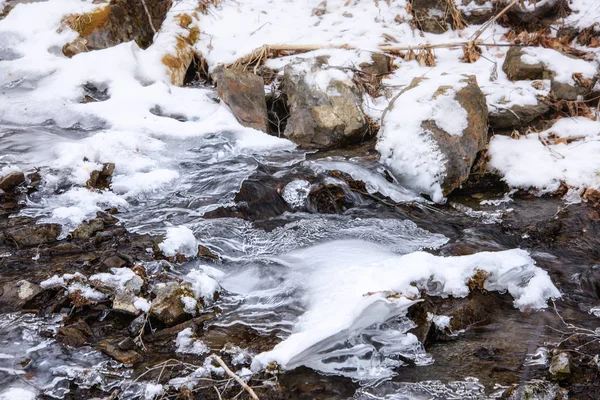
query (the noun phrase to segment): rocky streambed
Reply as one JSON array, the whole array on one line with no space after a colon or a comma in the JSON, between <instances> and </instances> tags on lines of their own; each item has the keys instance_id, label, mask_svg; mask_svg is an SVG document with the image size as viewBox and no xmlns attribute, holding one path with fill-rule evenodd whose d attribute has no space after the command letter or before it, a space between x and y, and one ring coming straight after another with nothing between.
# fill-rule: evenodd
<instances>
[{"instance_id":1,"label":"rocky streambed","mask_svg":"<svg viewBox=\"0 0 600 400\"><path fill-rule=\"evenodd\" d=\"M42 200L55 196L38 187L43 171L3 179L1 264L2 278L2 385L52 398L133 398L153 395L153 390L168 398L242 398L249 394L226 375L211 355L215 354L248 382L260 398L523 398L525 392L537 398L595 398L598 381L597 307L599 302L598 223L600 208L591 202L566 206L561 197L534 197L525 193L514 193L509 201L503 186L493 179L478 181L453 194L446 205L394 202L369 164L340 158L318 158L301 162L293 152L256 161L256 170L243 179L230 205L218 206L199 218L183 205L198 201L199 189L182 185L127 210L107 209L69 232L25 214L27 209L43 214ZM357 356L334 356L335 350L321 349L324 366L340 364L337 374L319 372L303 366L283 371L274 366L252 373L252 357L269 350L293 332L293 325L307 308L305 300L310 286L286 286L292 261L280 255L308 248L295 257L313 259L325 269L329 252L336 258L372 261L369 242L400 254L426 248L432 255L455 256L520 247L529 251L539 267L546 270L563 296L545 311L515 309L512 295L486 289L487 274L481 270L469 280L469 294L463 298L448 297L433 277L420 286L421 300L402 315L363 330L355 340L369 345L379 353L359 355L372 367L343 360ZM171 254L165 245L173 236L141 234L152 229L148 217L161 209L175 214L169 217L191 226L198 241ZM206 140L202 143L178 143L180 163L188 168L187 157L213 149L216 143ZM419 341L408 345L388 336L395 332L413 333ZM209 172L205 164L197 172L217 178L222 172ZM376 378L378 369L394 371ZM379 191L366 188L379 183ZM88 190L99 184L91 179Z\"/></svg>"}]
</instances>

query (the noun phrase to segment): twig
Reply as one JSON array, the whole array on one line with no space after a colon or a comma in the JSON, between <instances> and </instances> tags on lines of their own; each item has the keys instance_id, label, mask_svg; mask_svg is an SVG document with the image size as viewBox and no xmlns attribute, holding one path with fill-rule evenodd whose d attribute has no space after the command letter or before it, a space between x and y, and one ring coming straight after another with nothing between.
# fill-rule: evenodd
<instances>
[{"instance_id":1,"label":"twig","mask_svg":"<svg viewBox=\"0 0 600 400\"><path fill-rule=\"evenodd\" d=\"M154 34L158 33L157 32L153 24L151 15L147 6L145 0L140 0L142 3L149 22L151 28Z\"/></svg>"},{"instance_id":2,"label":"twig","mask_svg":"<svg viewBox=\"0 0 600 400\"><path fill-rule=\"evenodd\" d=\"M259 398L250 386L249 386L238 376L232 371L228 367L222 359L218 356L213 354L211 357L213 359L223 368L226 373L245 389L253 400L260 400Z\"/></svg>"},{"instance_id":3,"label":"twig","mask_svg":"<svg viewBox=\"0 0 600 400\"><path fill-rule=\"evenodd\" d=\"M519 0L514 0L509 4L493 18L485 23L480 29L475 32L471 39L473 41L477 40L486 29L490 26L508 11L511 7L515 5Z\"/></svg>"}]
</instances>

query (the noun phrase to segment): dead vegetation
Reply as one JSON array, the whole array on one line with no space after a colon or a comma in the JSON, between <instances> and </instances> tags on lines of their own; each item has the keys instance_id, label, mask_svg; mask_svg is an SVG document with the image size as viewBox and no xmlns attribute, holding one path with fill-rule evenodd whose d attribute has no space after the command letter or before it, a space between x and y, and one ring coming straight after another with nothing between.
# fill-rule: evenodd
<instances>
[{"instance_id":1,"label":"dead vegetation","mask_svg":"<svg viewBox=\"0 0 600 400\"><path fill-rule=\"evenodd\" d=\"M83 37L88 36L99 28L103 28L108 23L110 16L110 6L106 6L97 8L90 12L85 14L73 14L68 16L63 19L63 24L69 26Z\"/></svg>"}]
</instances>

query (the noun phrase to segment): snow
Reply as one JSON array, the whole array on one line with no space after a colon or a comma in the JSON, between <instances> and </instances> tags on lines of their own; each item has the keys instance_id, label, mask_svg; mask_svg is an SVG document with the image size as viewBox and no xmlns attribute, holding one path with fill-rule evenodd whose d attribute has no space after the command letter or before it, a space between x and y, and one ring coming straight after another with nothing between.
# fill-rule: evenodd
<instances>
[{"instance_id":1,"label":"snow","mask_svg":"<svg viewBox=\"0 0 600 400\"><path fill-rule=\"evenodd\" d=\"M165 240L161 243L159 245L160 250L167 256L174 256L179 253L184 255L187 257L196 257L198 250L198 243L193 233L190 228L183 226L178 226L176 227L171 227L167 228L167 232Z\"/></svg>"},{"instance_id":2,"label":"snow","mask_svg":"<svg viewBox=\"0 0 600 400\"><path fill-rule=\"evenodd\" d=\"M184 311L187 313L195 316L197 312L197 308L198 304L196 299L192 297L188 296L181 296L181 300L184 306Z\"/></svg>"},{"instance_id":3,"label":"snow","mask_svg":"<svg viewBox=\"0 0 600 400\"><path fill-rule=\"evenodd\" d=\"M186 281L190 282L192 286L191 290L195 293L196 299L203 299L204 302L209 303L213 301L215 294L220 291L220 287L217 281L210 276L206 273L199 269L190 271L185 277Z\"/></svg>"},{"instance_id":4,"label":"snow","mask_svg":"<svg viewBox=\"0 0 600 400\"><path fill-rule=\"evenodd\" d=\"M33 400L37 398L37 392L29 388L10 387L10 388L3 390L0 394L0 400Z\"/></svg>"},{"instance_id":5,"label":"snow","mask_svg":"<svg viewBox=\"0 0 600 400\"><path fill-rule=\"evenodd\" d=\"M562 183L578 189L593 188L600 188L600 165L597 161L600 157L600 122L580 117L560 120L547 130L539 134L546 138L551 134L560 138L583 137L570 143L555 142L547 138L548 146L544 144L537 134L531 134L515 139L505 136L495 135L490 142L489 153L491 159L489 165L496 170L503 176L503 180L511 187L525 189L538 189L540 194L556 191Z\"/></svg>"},{"instance_id":6,"label":"snow","mask_svg":"<svg viewBox=\"0 0 600 400\"><path fill-rule=\"evenodd\" d=\"M134 292L138 294L143 284L143 279L130 269L128 268L111 268L111 273L100 273L89 276L89 281L98 281L104 283L105 285L117 290L131 289Z\"/></svg>"},{"instance_id":7,"label":"snow","mask_svg":"<svg viewBox=\"0 0 600 400\"><path fill-rule=\"evenodd\" d=\"M555 73L554 79L562 83L576 84L572 77L573 73L582 73L583 78L590 79L596 74L597 66L593 64L580 59L571 58L555 50L543 48L529 48L525 47L521 59L524 63L531 64L541 63L546 67Z\"/></svg>"},{"instance_id":8,"label":"snow","mask_svg":"<svg viewBox=\"0 0 600 400\"><path fill-rule=\"evenodd\" d=\"M290 182L283 188L282 197L291 207L296 208L300 208L304 206L309 193L311 185L308 181L304 180L295 180Z\"/></svg>"},{"instance_id":9,"label":"snow","mask_svg":"<svg viewBox=\"0 0 600 400\"><path fill-rule=\"evenodd\" d=\"M149 311L151 307L151 303L147 300L143 298L139 297L136 297L133 303L133 305L136 309L141 311L145 313L149 312Z\"/></svg>"},{"instance_id":10,"label":"snow","mask_svg":"<svg viewBox=\"0 0 600 400\"><path fill-rule=\"evenodd\" d=\"M153 400L160 396L164 394L164 390L163 385L159 384L151 383L147 383L144 392L144 400Z\"/></svg>"},{"instance_id":11,"label":"snow","mask_svg":"<svg viewBox=\"0 0 600 400\"><path fill-rule=\"evenodd\" d=\"M193 332L191 328L186 328L177 334L176 338L175 343L177 347L176 352L183 354L191 354L200 355L208 353L209 351L208 347L200 340L194 337Z\"/></svg>"},{"instance_id":12,"label":"snow","mask_svg":"<svg viewBox=\"0 0 600 400\"><path fill-rule=\"evenodd\" d=\"M469 294L468 281L479 269L491 274L485 284L486 290L503 292L508 291L514 298L514 306L522 310L546 308L548 299L557 298L560 294L545 271L537 267L527 252L522 250L513 250L498 252L484 252L466 256L452 257L440 257L424 252L416 252L400 256L387 252L378 246L361 244L360 256L350 251L340 252L340 248L351 249L353 244L340 241L311 247L282 256L279 262L300 271L303 280L311 283L305 287L306 310L294 324L293 333L272 350L257 355L252 363L253 371L264 367L273 360L283 367L291 369L303 365L328 373L344 373L342 368L359 362L356 356L364 350L365 345L357 344L353 347L339 352L340 358L344 353L351 357L337 365L322 362L320 352L335 347L339 341L345 342L374 324L379 324L399 316L405 316L409 307L420 299L420 289L428 291L430 295L464 297ZM400 336L408 343L419 343L411 334ZM373 360L369 360L364 368L371 369ZM381 375L390 373L382 365ZM366 374L372 378L374 372L370 370Z\"/></svg>"},{"instance_id":13,"label":"snow","mask_svg":"<svg viewBox=\"0 0 600 400\"><path fill-rule=\"evenodd\" d=\"M440 315L436 315L431 313L427 313L427 320L432 322L438 330L450 329L450 324L452 317L448 316Z\"/></svg>"}]
</instances>

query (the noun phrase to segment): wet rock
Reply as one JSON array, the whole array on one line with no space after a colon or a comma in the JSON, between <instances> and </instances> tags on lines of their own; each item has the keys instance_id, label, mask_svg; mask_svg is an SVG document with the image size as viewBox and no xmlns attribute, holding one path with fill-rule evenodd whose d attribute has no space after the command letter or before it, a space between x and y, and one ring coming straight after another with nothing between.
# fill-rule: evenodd
<instances>
[{"instance_id":1,"label":"wet rock","mask_svg":"<svg viewBox=\"0 0 600 400\"><path fill-rule=\"evenodd\" d=\"M531 400L535 399L554 400L565 400L569 399L567 390L562 388L556 384L547 381L539 380L530 380L532 381L515 384L511 386L502 394L501 399L506 400Z\"/></svg>"},{"instance_id":2,"label":"wet rock","mask_svg":"<svg viewBox=\"0 0 600 400\"><path fill-rule=\"evenodd\" d=\"M119 220L113 216L107 213L102 211L98 211L96 215L96 218L100 220L106 225L111 226L109 225L114 225L119 222Z\"/></svg>"},{"instance_id":3,"label":"wet rock","mask_svg":"<svg viewBox=\"0 0 600 400\"><path fill-rule=\"evenodd\" d=\"M0 189L6 192L10 192L17 186L25 182L25 177L23 172L12 172L0 178Z\"/></svg>"},{"instance_id":4,"label":"wet rock","mask_svg":"<svg viewBox=\"0 0 600 400\"><path fill-rule=\"evenodd\" d=\"M580 282L580 287L584 293L597 299L600 299L600 265L594 265L581 273L579 278Z\"/></svg>"},{"instance_id":5,"label":"wet rock","mask_svg":"<svg viewBox=\"0 0 600 400\"><path fill-rule=\"evenodd\" d=\"M479 87L474 76L467 76L461 82L466 82L466 86L456 91L455 98L467 113L467 126L460 136L447 133L432 120L423 121L422 125L425 129L430 131L434 140L446 159L445 167L446 173L441 185L444 197L462 185L468 178L473 164L479 152L484 149L487 143L488 125L488 114L485 96ZM440 95L450 88L440 87L434 96Z\"/></svg>"},{"instance_id":6,"label":"wet rock","mask_svg":"<svg viewBox=\"0 0 600 400\"><path fill-rule=\"evenodd\" d=\"M55 243L61 232L61 226L57 224L38 224L36 225L31 225L12 228L5 231L7 238L18 246L37 246L41 244Z\"/></svg>"},{"instance_id":7,"label":"wet rock","mask_svg":"<svg viewBox=\"0 0 600 400\"><path fill-rule=\"evenodd\" d=\"M19 300L25 303L31 300L38 294L42 291L41 287L38 285L30 282L26 280L22 280L17 282L15 286L17 287L17 295Z\"/></svg>"},{"instance_id":8,"label":"wet rock","mask_svg":"<svg viewBox=\"0 0 600 400\"><path fill-rule=\"evenodd\" d=\"M86 187L91 188L102 189L106 189L110 186L112 174L114 173L115 165L114 163L104 163L101 171L92 171L90 175L90 179L86 183Z\"/></svg>"},{"instance_id":9,"label":"wet rock","mask_svg":"<svg viewBox=\"0 0 600 400\"><path fill-rule=\"evenodd\" d=\"M61 343L68 346L75 347L81 347L89 342L88 338L94 334L89 326L84 320L78 320L71 325L59 328L56 336L56 340Z\"/></svg>"},{"instance_id":10,"label":"wet rock","mask_svg":"<svg viewBox=\"0 0 600 400\"><path fill-rule=\"evenodd\" d=\"M191 289L191 285L184 283L181 284L174 282L156 284L152 291L157 297L152 301L151 316L164 324L169 326L180 322L190 316L184 309L184 305L180 297L184 296L195 297Z\"/></svg>"},{"instance_id":11,"label":"wet rock","mask_svg":"<svg viewBox=\"0 0 600 400\"><path fill-rule=\"evenodd\" d=\"M268 132L268 126L267 107L264 86L264 82L261 77L250 72L225 69L221 67L214 72L212 76L216 79L218 96L228 105L236 118L243 126L250 127L264 132Z\"/></svg>"},{"instance_id":12,"label":"wet rock","mask_svg":"<svg viewBox=\"0 0 600 400\"><path fill-rule=\"evenodd\" d=\"M107 340L103 340L98 345L101 351L110 357L124 364L129 365L136 364L142 361L143 357L139 353L134 350L122 350L116 345Z\"/></svg>"},{"instance_id":13,"label":"wet rock","mask_svg":"<svg viewBox=\"0 0 600 400\"><path fill-rule=\"evenodd\" d=\"M214 253L207 247L202 245L198 245L198 255L200 258L209 259L215 261L220 259L219 255L218 255Z\"/></svg>"},{"instance_id":14,"label":"wet rock","mask_svg":"<svg viewBox=\"0 0 600 400\"><path fill-rule=\"evenodd\" d=\"M19 310L39 294L43 290L37 285L25 280L21 280L15 283L11 282L1 285L0 288L0 308L10 311L15 311Z\"/></svg>"},{"instance_id":15,"label":"wet rock","mask_svg":"<svg viewBox=\"0 0 600 400\"><path fill-rule=\"evenodd\" d=\"M531 80L546 79L550 77L550 71L540 62L532 64L526 63L520 58L524 53L521 47L511 47L507 53L502 68L510 80L514 81L519 80Z\"/></svg>"},{"instance_id":16,"label":"wet rock","mask_svg":"<svg viewBox=\"0 0 600 400\"><path fill-rule=\"evenodd\" d=\"M71 234L72 238L77 239L88 239L93 236L96 232L104 230L104 222L100 219L91 219L80 224Z\"/></svg>"},{"instance_id":17,"label":"wet rock","mask_svg":"<svg viewBox=\"0 0 600 400\"><path fill-rule=\"evenodd\" d=\"M288 107L290 115L283 135L303 148L316 149L325 149L343 146L361 141L368 131L368 122L361 108L362 98L360 91L353 82L340 71L327 66L325 57L309 60L298 60L287 65L284 69L284 74L282 90L288 100ZM316 82L322 82L320 87Z\"/></svg>"},{"instance_id":18,"label":"wet rock","mask_svg":"<svg viewBox=\"0 0 600 400\"><path fill-rule=\"evenodd\" d=\"M119 312L126 314L133 315L137 315L142 312L134 306L134 302L136 297L132 291L128 290L118 290L113 299L112 308L114 311Z\"/></svg>"},{"instance_id":19,"label":"wet rock","mask_svg":"<svg viewBox=\"0 0 600 400\"><path fill-rule=\"evenodd\" d=\"M514 105L509 108L503 108L497 107L489 113L489 124L491 129L507 129L517 127L525 126L536 119L548 112L550 108L547 104L538 99L538 103L533 105Z\"/></svg>"},{"instance_id":20,"label":"wet rock","mask_svg":"<svg viewBox=\"0 0 600 400\"><path fill-rule=\"evenodd\" d=\"M147 0L143 2L136 0L115 0L84 15L71 15L65 18L65 24L79 33L79 38L63 47L63 52L67 57L71 57L81 52L108 48L129 41L135 41L143 50L152 44L154 32L159 30L172 4L172 0ZM144 7L145 3L151 16L152 26L150 23Z\"/></svg>"},{"instance_id":21,"label":"wet rock","mask_svg":"<svg viewBox=\"0 0 600 400\"><path fill-rule=\"evenodd\" d=\"M570 359L569 354L565 352L561 352L554 356L553 357L550 363L549 371L552 376L558 379L563 379L567 377L570 373Z\"/></svg>"},{"instance_id":22,"label":"wet rock","mask_svg":"<svg viewBox=\"0 0 600 400\"><path fill-rule=\"evenodd\" d=\"M132 336L137 336L145 326L147 321L146 319L146 315L142 314L135 318L130 324L127 328L128 333Z\"/></svg>"},{"instance_id":23,"label":"wet rock","mask_svg":"<svg viewBox=\"0 0 600 400\"><path fill-rule=\"evenodd\" d=\"M112 256L102 261L102 263L105 267L109 269L116 268L120 268L128 264L127 263L127 262L121 258L117 256Z\"/></svg>"},{"instance_id":24,"label":"wet rock","mask_svg":"<svg viewBox=\"0 0 600 400\"><path fill-rule=\"evenodd\" d=\"M312 212L319 213L326 213L330 214L343 212L350 208L354 205L354 200L342 186L334 184L324 184L313 189L309 194L307 202L307 209Z\"/></svg>"}]
</instances>

